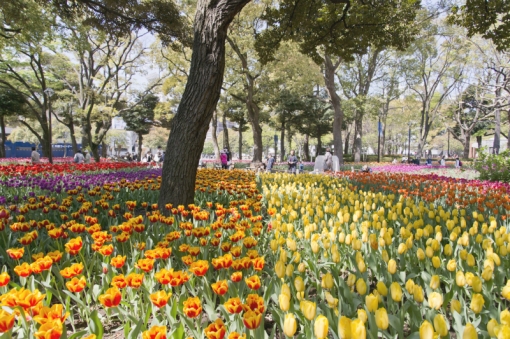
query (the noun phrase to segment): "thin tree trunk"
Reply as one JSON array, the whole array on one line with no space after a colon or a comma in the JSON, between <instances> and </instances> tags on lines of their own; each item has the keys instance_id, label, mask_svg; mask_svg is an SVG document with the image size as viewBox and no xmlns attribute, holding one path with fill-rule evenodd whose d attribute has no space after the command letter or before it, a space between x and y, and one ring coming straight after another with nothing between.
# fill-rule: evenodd
<instances>
[{"instance_id":1,"label":"thin tree trunk","mask_svg":"<svg viewBox=\"0 0 510 339\"><path fill-rule=\"evenodd\" d=\"M142 151L143 135L144 134L140 133L138 135L138 151L137 158L138 162L140 162L142 157Z\"/></svg>"},{"instance_id":2,"label":"thin tree trunk","mask_svg":"<svg viewBox=\"0 0 510 339\"><path fill-rule=\"evenodd\" d=\"M471 135L469 134L468 133L465 137L463 153L463 158L467 159L469 158L470 148L470 141Z\"/></svg>"},{"instance_id":3,"label":"thin tree trunk","mask_svg":"<svg viewBox=\"0 0 510 339\"><path fill-rule=\"evenodd\" d=\"M106 158L107 156L107 146L105 142L103 141L101 144L101 157Z\"/></svg>"},{"instance_id":4,"label":"thin tree trunk","mask_svg":"<svg viewBox=\"0 0 510 339\"><path fill-rule=\"evenodd\" d=\"M348 153L349 145L350 132L348 129L347 134L345 139L344 154L345 155L349 154Z\"/></svg>"},{"instance_id":5,"label":"thin tree trunk","mask_svg":"<svg viewBox=\"0 0 510 339\"><path fill-rule=\"evenodd\" d=\"M307 134L306 133L304 137L304 141L303 148L305 161L310 161L309 144L309 135Z\"/></svg>"},{"instance_id":6,"label":"thin tree trunk","mask_svg":"<svg viewBox=\"0 0 510 339\"><path fill-rule=\"evenodd\" d=\"M332 106L334 111L333 132L333 142L335 151L339 159L340 164L344 163L343 162L342 138L342 134L343 112L341 106L341 101L336 91L335 84L335 72L340 64L341 60L340 58L335 64L333 64L329 55L325 55L324 70L324 76L325 84L329 97Z\"/></svg>"},{"instance_id":7,"label":"thin tree trunk","mask_svg":"<svg viewBox=\"0 0 510 339\"><path fill-rule=\"evenodd\" d=\"M285 143L284 145L285 137L285 122L284 120L281 124L280 139L280 161L283 162L285 161Z\"/></svg>"},{"instance_id":8,"label":"thin tree trunk","mask_svg":"<svg viewBox=\"0 0 510 339\"><path fill-rule=\"evenodd\" d=\"M239 153L238 159L241 160L242 160L242 131L243 125L240 124L239 127L239 141L238 145Z\"/></svg>"},{"instance_id":9,"label":"thin tree trunk","mask_svg":"<svg viewBox=\"0 0 510 339\"><path fill-rule=\"evenodd\" d=\"M229 137L229 135L227 125L226 114L224 113L222 117L223 133L223 149L225 149L230 150Z\"/></svg>"},{"instance_id":10,"label":"thin tree trunk","mask_svg":"<svg viewBox=\"0 0 510 339\"><path fill-rule=\"evenodd\" d=\"M363 132L362 127L362 117L363 117L362 113L356 112L355 126L354 137L355 135L354 146L354 161L358 163L361 159L362 147L362 136Z\"/></svg>"},{"instance_id":11,"label":"thin tree trunk","mask_svg":"<svg viewBox=\"0 0 510 339\"><path fill-rule=\"evenodd\" d=\"M0 158L5 158L6 156L5 145L6 137L5 126L4 117L1 113L0 115L0 133L1 131L0 140Z\"/></svg>"},{"instance_id":12,"label":"thin tree trunk","mask_svg":"<svg viewBox=\"0 0 510 339\"><path fill-rule=\"evenodd\" d=\"M213 114L212 123L212 129L211 134L212 132L212 138L215 156L215 157L218 161L220 158L220 151L218 143L217 132L217 110L215 110Z\"/></svg>"},{"instance_id":13,"label":"thin tree trunk","mask_svg":"<svg viewBox=\"0 0 510 339\"><path fill-rule=\"evenodd\" d=\"M196 174L208 127L219 98L223 81L225 62L225 42L229 24L234 18L250 0L220 0L214 1L198 0L195 18L193 50L191 64L188 80L177 113L173 119L171 131L167 144L167 154L164 161L159 201L159 207L163 213L169 214L165 206L170 203L175 206L193 204L194 200Z\"/></svg>"},{"instance_id":14,"label":"thin tree trunk","mask_svg":"<svg viewBox=\"0 0 510 339\"><path fill-rule=\"evenodd\" d=\"M494 123L495 123L494 135L493 148L493 154L499 154L500 146L500 145L501 123L500 125L501 117L501 112L499 108L498 107L495 111Z\"/></svg>"},{"instance_id":15,"label":"thin tree trunk","mask_svg":"<svg viewBox=\"0 0 510 339\"><path fill-rule=\"evenodd\" d=\"M480 135L481 136L476 136L477 143L478 145L478 149L477 147L475 158L477 158L480 151L481 151L482 143L482 136Z\"/></svg>"},{"instance_id":16,"label":"thin tree trunk","mask_svg":"<svg viewBox=\"0 0 510 339\"><path fill-rule=\"evenodd\" d=\"M263 143L262 140L262 129L260 125L260 109L256 104L252 102L252 104L248 106L248 112L252 129L253 135L253 157L252 162L261 162L262 160Z\"/></svg>"}]
</instances>

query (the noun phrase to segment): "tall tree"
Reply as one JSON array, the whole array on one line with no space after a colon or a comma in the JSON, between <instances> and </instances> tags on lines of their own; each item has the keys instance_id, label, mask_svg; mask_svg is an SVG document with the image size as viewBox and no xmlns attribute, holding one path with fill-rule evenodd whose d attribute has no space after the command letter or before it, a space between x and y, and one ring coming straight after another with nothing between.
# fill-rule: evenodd
<instances>
[{"instance_id":1,"label":"tall tree","mask_svg":"<svg viewBox=\"0 0 510 339\"><path fill-rule=\"evenodd\" d=\"M238 132L238 159L242 161L242 154L243 154L242 150L243 140L242 133L249 129L248 125L248 121L246 119L246 106L240 104L236 102L233 102L224 113L224 115L230 122L238 124L237 126L232 128L233 130ZM226 126L223 127L226 128Z\"/></svg>"},{"instance_id":2,"label":"tall tree","mask_svg":"<svg viewBox=\"0 0 510 339\"><path fill-rule=\"evenodd\" d=\"M25 99L20 93L9 88L0 88L0 158L6 158L5 143L6 139L5 122L5 118L16 114L21 115L24 109Z\"/></svg>"},{"instance_id":3,"label":"tall tree","mask_svg":"<svg viewBox=\"0 0 510 339\"><path fill-rule=\"evenodd\" d=\"M132 107L122 111L121 116L126 123L127 129L137 133L138 137L138 146L137 157L138 161L141 161L141 157L143 140L143 136L149 134L151 128L157 124L154 119L155 113L155 109L160 99L155 94L150 93L146 95L138 94L137 101Z\"/></svg>"}]
</instances>

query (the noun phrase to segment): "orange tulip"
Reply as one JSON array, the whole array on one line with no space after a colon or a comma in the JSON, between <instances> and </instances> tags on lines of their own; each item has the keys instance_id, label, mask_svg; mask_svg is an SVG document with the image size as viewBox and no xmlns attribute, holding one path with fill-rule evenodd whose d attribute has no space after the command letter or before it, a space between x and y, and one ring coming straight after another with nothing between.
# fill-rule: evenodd
<instances>
[{"instance_id":1,"label":"orange tulip","mask_svg":"<svg viewBox=\"0 0 510 339\"><path fill-rule=\"evenodd\" d=\"M126 256L117 255L117 256L112 258L111 261L111 265L116 268L119 269L124 266L126 260Z\"/></svg>"},{"instance_id":2,"label":"orange tulip","mask_svg":"<svg viewBox=\"0 0 510 339\"><path fill-rule=\"evenodd\" d=\"M209 339L223 339L225 336L226 332L226 328L223 322L219 317L216 321L210 324L204 330L205 336Z\"/></svg>"},{"instance_id":3,"label":"orange tulip","mask_svg":"<svg viewBox=\"0 0 510 339\"><path fill-rule=\"evenodd\" d=\"M66 252L70 254L70 255L74 255L78 254L81 249L83 245L83 243L81 237L77 237L77 238L70 239L68 243L65 244Z\"/></svg>"},{"instance_id":4,"label":"orange tulip","mask_svg":"<svg viewBox=\"0 0 510 339\"><path fill-rule=\"evenodd\" d=\"M15 267L14 270L17 275L21 277L27 277L31 275L32 273L32 269L30 265L28 263L24 262L24 263Z\"/></svg>"},{"instance_id":5,"label":"orange tulip","mask_svg":"<svg viewBox=\"0 0 510 339\"><path fill-rule=\"evenodd\" d=\"M55 320L60 320L63 324L69 315L69 312L64 312L63 304L54 304L51 308L43 306L40 311L38 315L34 316L33 320L42 325L48 322L52 322Z\"/></svg>"},{"instance_id":6,"label":"orange tulip","mask_svg":"<svg viewBox=\"0 0 510 339\"><path fill-rule=\"evenodd\" d=\"M243 279L242 278L243 275L241 271L236 271L238 272L233 272L231 276L231 280L234 282L239 282Z\"/></svg>"},{"instance_id":7,"label":"orange tulip","mask_svg":"<svg viewBox=\"0 0 510 339\"><path fill-rule=\"evenodd\" d=\"M259 271L263 270L265 262L264 258L262 257L258 257L254 259L253 258L252 263L254 270Z\"/></svg>"},{"instance_id":8,"label":"orange tulip","mask_svg":"<svg viewBox=\"0 0 510 339\"><path fill-rule=\"evenodd\" d=\"M38 306L41 301L45 298L45 294L43 294L38 290L34 290L36 291L32 292L23 288L18 291L17 290L16 299L16 304L14 305L22 307L25 311L26 312L30 309L35 307Z\"/></svg>"},{"instance_id":9,"label":"orange tulip","mask_svg":"<svg viewBox=\"0 0 510 339\"><path fill-rule=\"evenodd\" d=\"M183 310L184 314L190 318L194 318L198 316L199 316L202 311L202 306L199 298L197 297L189 297L188 299L183 302Z\"/></svg>"},{"instance_id":10,"label":"orange tulip","mask_svg":"<svg viewBox=\"0 0 510 339\"><path fill-rule=\"evenodd\" d=\"M247 285L250 289L257 290L261 287L261 283L260 279L258 275L255 275L248 278L245 278L245 281Z\"/></svg>"},{"instance_id":11,"label":"orange tulip","mask_svg":"<svg viewBox=\"0 0 510 339\"><path fill-rule=\"evenodd\" d=\"M142 339L166 339L166 327L164 326L153 326L148 330L143 332L142 335Z\"/></svg>"},{"instance_id":12,"label":"orange tulip","mask_svg":"<svg viewBox=\"0 0 510 339\"><path fill-rule=\"evenodd\" d=\"M234 331L229 334L228 339L246 339L246 334L241 334L237 332Z\"/></svg>"},{"instance_id":13,"label":"orange tulip","mask_svg":"<svg viewBox=\"0 0 510 339\"><path fill-rule=\"evenodd\" d=\"M125 288L127 286L127 282L123 274L115 276L112 279L111 285L121 289Z\"/></svg>"},{"instance_id":14,"label":"orange tulip","mask_svg":"<svg viewBox=\"0 0 510 339\"><path fill-rule=\"evenodd\" d=\"M61 274L64 278L69 279L74 277L82 273L84 268L84 265L81 263L76 263L60 271Z\"/></svg>"},{"instance_id":15,"label":"orange tulip","mask_svg":"<svg viewBox=\"0 0 510 339\"><path fill-rule=\"evenodd\" d=\"M264 299L258 295L256 294L249 294L246 299L246 301L244 305L243 304L243 309L246 311L250 310L255 311L259 313L264 313L265 309L264 303Z\"/></svg>"},{"instance_id":16,"label":"orange tulip","mask_svg":"<svg viewBox=\"0 0 510 339\"><path fill-rule=\"evenodd\" d=\"M262 318L262 313L260 313L256 311L249 310L243 314L243 322L247 329L255 329L260 325Z\"/></svg>"},{"instance_id":17,"label":"orange tulip","mask_svg":"<svg viewBox=\"0 0 510 339\"><path fill-rule=\"evenodd\" d=\"M136 265L135 266L145 272L149 272L153 269L154 263L154 259L139 259Z\"/></svg>"},{"instance_id":18,"label":"orange tulip","mask_svg":"<svg viewBox=\"0 0 510 339\"><path fill-rule=\"evenodd\" d=\"M63 330L63 326L62 322L58 319L55 320L47 322L41 326L35 334L35 338L38 339L58 339L61 337Z\"/></svg>"},{"instance_id":19,"label":"orange tulip","mask_svg":"<svg viewBox=\"0 0 510 339\"><path fill-rule=\"evenodd\" d=\"M153 304L159 308L161 308L168 304L168 300L171 296L171 293L167 294L165 291L159 291L150 295L150 299Z\"/></svg>"},{"instance_id":20,"label":"orange tulip","mask_svg":"<svg viewBox=\"0 0 510 339\"><path fill-rule=\"evenodd\" d=\"M10 257L11 258L15 260L19 260L24 254L24 249L23 247L21 248L17 248L7 249L7 253Z\"/></svg>"},{"instance_id":21,"label":"orange tulip","mask_svg":"<svg viewBox=\"0 0 510 339\"><path fill-rule=\"evenodd\" d=\"M99 248L99 253L103 255L104 256L110 256L113 252L113 245L111 244L107 244L109 245L105 245Z\"/></svg>"},{"instance_id":22,"label":"orange tulip","mask_svg":"<svg viewBox=\"0 0 510 339\"><path fill-rule=\"evenodd\" d=\"M143 274L131 273L126 277L126 281L129 287L134 288L138 288L142 285L144 276Z\"/></svg>"},{"instance_id":23,"label":"orange tulip","mask_svg":"<svg viewBox=\"0 0 510 339\"><path fill-rule=\"evenodd\" d=\"M11 314L4 310L0 308L0 333L8 332L14 325L15 321L15 317Z\"/></svg>"},{"instance_id":24,"label":"orange tulip","mask_svg":"<svg viewBox=\"0 0 510 339\"><path fill-rule=\"evenodd\" d=\"M224 306L227 311L228 312L232 314L237 314L241 312L242 312L243 309L241 300L239 300L241 299L237 297L235 298L231 298L224 303Z\"/></svg>"},{"instance_id":25,"label":"orange tulip","mask_svg":"<svg viewBox=\"0 0 510 339\"><path fill-rule=\"evenodd\" d=\"M115 307L119 305L121 301L122 296L120 290L116 287L112 287L107 290L104 294L100 295L98 299L99 299L100 303L106 307Z\"/></svg>"},{"instance_id":26,"label":"orange tulip","mask_svg":"<svg viewBox=\"0 0 510 339\"><path fill-rule=\"evenodd\" d=\"M86 281L84 277L83 276L79 279L75 277L70 281L66 283L66 286L69 291L74 293L78 293L82 291L85 287L86 285Z\"/></svg>"},{"instance_id":27,"label":"orange tulip","mask_svg":"<svg viewBox=\"0 0 510 339\"><path fill-rule=\"evenodd\" d=\"M6 286L10 281L10 277L8 273L6 272L4 272L0 274L0 287Z\"/></svg>"},{"instance_id":28,"label":"orange tulip","mask_svg":"<svg viewBox=\"0 0 510 339\"><path fill-rule=\"evenodd\" d=\"M214 292L215 293L219 295L223 295L227 293L228 289L228 284L226 280L222 280L212 284L211 286Z\"/></svg>"},{"instance_id":29,"label":"orange tulip","mask_svg":"<svg viewBox=\"0 0 510 339\"><path fill-rule=\"evenodd\" d=\"M197 276L203 276L207 273L209 266L209 265L208 261L204 260L198 260L190 265L189 270Z\"/></svg>"}]
</instances>

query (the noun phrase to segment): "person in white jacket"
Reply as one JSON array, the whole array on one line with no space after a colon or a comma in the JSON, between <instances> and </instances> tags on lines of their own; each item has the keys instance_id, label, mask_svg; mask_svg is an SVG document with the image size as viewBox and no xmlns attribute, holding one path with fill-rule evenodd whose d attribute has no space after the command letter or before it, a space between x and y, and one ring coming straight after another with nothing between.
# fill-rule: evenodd
<instances>
[{"instance_id":1,"label":"person in white jacket","mask_svg":"<svg viewBox=\"0 0 510 339\"><path fill-rule=\"evenodd\" d=\"M91 163L91 157L90 153L86 150L84 152L84 163L87 164Z\"/></svg>"}]
</instances>

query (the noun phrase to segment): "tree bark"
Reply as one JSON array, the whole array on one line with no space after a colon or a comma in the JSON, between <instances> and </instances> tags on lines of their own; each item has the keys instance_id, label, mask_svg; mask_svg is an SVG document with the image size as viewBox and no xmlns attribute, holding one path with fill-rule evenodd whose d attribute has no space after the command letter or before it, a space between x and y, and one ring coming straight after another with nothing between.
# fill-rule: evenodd
<instances>
[{"instance_id":1,"label":"tree bark","mask_svg":"<svg viewBox=\"0 0 510 339\"><path fill-rule=\"evenodd\" d=\"M285 161L285 142L284 144L285 138L285 122L284 120L281 124L280 137L280 161L283 162Z\"/></svg>"},{"instance_id":2,"label":"tree bark","mask_svg":"<svg viewBox=\"0 0 510 339\"><path fill-rule=\"evenodd\" d=\"M143 135L144 134L140 133L138 135L138 143L137 158L138 162L140 162L142 157L142 151Z\"/></svg>"},{"instance_id":3,"label":"tree bark","mask_svg":"<svg viewBox=\"0 0 510 339\"><path fill-rule=\"evenodd\" d=\"M238 159L241 160L242 160L242 131L243 125L239 124L239 129L238 134L239 132L239 138L238 136L239 141L238 145L239 153Z\"/></svg>"},{"instance_id":4,"label":"tree bark","mask_svg":"<svg viewBox=\"0 0 510 339\"><path fill-rule=\"evenodd\" d=\"M212 136L213 146L215 155L215 159L218 160L220 159L220 151L218 143L217 132L217 111L216 109L213 113L212 124L212 132L211 130Z\"/></svg>"},{"instance_id":5,"label":"tree bark","mask_svg":"<svg viewBox=\"0 0 510 339\"><path fill-rule=\"evenodd\" d=\"M223 149L227 149L230 150L229 137L229 135L227 125L226 114L224 113L222 117L223 133Z\"/></svg>"},{"instance_id":6,"label":"tree bark","mask_svg":"<svg viewBox=\"0 0 510 339\"><path fill-rule=\"evenodd\" d=\"M304 139L303 149L305 161L310 161L309 144L309 135L307 134L305 134Z\"/></svg>"},{"instance_id":7,"label":"tree bark","mask_svg":"<svg viewBox=\"0 0 510 339\"><path fill-rule=\"evenodd\" d=\"M501 111L498 107L495 111L494 119L495 127L494 131L493 150L493 154L499 154L500 146L500 142L501 126L500 121L501 123Z\"/></svg>"},{"instance_id":8,"label":"tree bark","mask_svg":"<svg viewBox=\"0 0 510 339\"><path fill-rule=\"evenodd\" d=\"M208 127L219 98L224 75L225 61L225 43L228 27L232 20L250 0L198 0L195 17L193 51L189 76L177 113L173 119L171 131L167 144L167 152L164 161L159 201L159 207L163 213L169 213L165 206L170 203L176 206L194 204L196 174Z\"/></svg>"},{"instance_id":9,"label":"tree bark","mask_svg":"<svg viewBox=\"0 0 510 339\"><path fill-rule=\"evenodd\" d=\"M0 158L5 158L6 156L5 145L6 137L5 126L4 117L1 113L0 115L0 133L1 131L0 140Z\"/></svg>"},{"instance_id":10,"label":"tree bark","mask_svg":"<svg viewBox=\"0 0 510 339\"><path fill-rule=\"evenodd\" d=\"M463 158L467 159L469 158L470 148L470 140L471 136L470 134L466 134L465 137L463 152Z\"/></svg>"},{"instance_id":11,"label":"tree bark","mask_svg":"<svg viewBox=\"0 0 510 339\"><path fill-rule=\"evenodd\" d=\"M363 114L357 111L356 112L355 124L354 137L354 145L353 143L354 150L353 148L354 154L354 162L360 162L361 158L362 146L362 120Z\"/></svg>"},{"instance_id":12,"label":"tree bark","mask_svg":"<svg viewBox=\"0 0 510 339\"><path fill-rule=\"evenodd\" d=\"M347 134L345 139L344 154L345 155L349 154L348 153L349 143L350 134L350 132L348 129Z\"/></svg>"},{"instance_id":13,"label":"tree bark","mask_svg":"<svg viewBox=\"0 0 510 339\"><path fill-rule=\"evenodd\" d=\"M325 85L328 93L329 99L334 111L333 132L333 141L335 152L339 159L340 164L344 163L343 162L342 132L343 116L343 112L341 106L341 100L336 91L335 84L335 72L341 62L340 58L333 64L330 56L325 54L324 67L325 65L324 74ZM320 148L316 151L319 152Z\"/></svg>"},{"instance_id":14,"label":"tree bark","mask_svg":"<svg viewBox=\"0 0 510 339\"><path fill-rule=\"evenodd\" d=\"M509 124L509 128L507 136L508 136L507 139L507 150L510 150L510 108L507 112L507 116Z\"/></svg>"}]
</instances>

